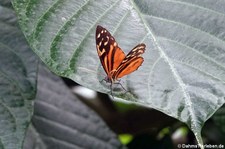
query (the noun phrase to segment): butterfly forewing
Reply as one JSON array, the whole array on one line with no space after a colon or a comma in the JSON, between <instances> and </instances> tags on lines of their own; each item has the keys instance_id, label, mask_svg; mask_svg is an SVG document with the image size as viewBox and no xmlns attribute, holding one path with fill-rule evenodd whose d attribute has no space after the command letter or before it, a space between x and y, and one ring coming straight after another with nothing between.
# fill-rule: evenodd
<instances>
[{"instance_id":1,"label":"butterfly forewing","mask_svg":"<svg viewBox=\"0 0 225 149\"><path fill-rule=\"evenodd\" d=\"M112 76L113 74L122 62L124 60L125 56L124 52L120 49L117 43L112 35L104 28L100 26L97 26L96 33L96 46L98 54L99 57L102 65L108 77L112 80Z\"/></svg>"}]
</instances>

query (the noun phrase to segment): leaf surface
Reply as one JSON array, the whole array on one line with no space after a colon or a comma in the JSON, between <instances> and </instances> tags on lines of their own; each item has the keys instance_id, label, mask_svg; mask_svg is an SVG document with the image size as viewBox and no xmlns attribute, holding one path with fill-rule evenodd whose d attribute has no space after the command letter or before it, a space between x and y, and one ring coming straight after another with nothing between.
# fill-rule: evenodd
<instances>
[{"instance_id":1,"label":"leaf surface","mask_svg":"<svg viewBox=\"0 0 225 149\"><path fill-rule=\"evenodd\" d=\"M201 129L204 123L217 109L223 105L225 94L225 47L225 10L221 6L225 5L225 1L201 0L128 0L118 1L110 0L106 1L102 0L96 1L91 0L57 1L24 1L14 0L13 3L18 15L22 29L31 46L39 56L48 66L53 71L58 74L72 79L82 85L101 92L109 93L108 84L100 82L106 75L100 63L95 46L95 29L98 24L103 26L109 30L114 36L121 48L127 53L140 42L146 43L147 49L144 55L144 63L138 70L122 79L121 83L129 92L125 94L121 88L115 86L114 95L119 100L132 102L156 109L165 113L186 123L194 133L197 139L199 144L203 144L201 137Z\"/></svg>"},{"instance_id":2,"label":"leaf surface","mask_svg":"<svg viewBox=\"0 0 225 149\"><path fill-rule=\"evenodd\" d=\"M117 135L111 131L101 118L93 111L73 95L69 88L65 86L65 85L59 77L54 75L42 65L39 68L38 83L38 87L37 98L34 105L34 115L32 121L33 127L27 135L26 140L26 145L24 149L28 149L40 147L50 149L56 148L65 149L98 149L120 149L125 148L119 141Z\"/></svg>"},{"instance_id":3,"label":"leaf surface","mask_svg":"<svg viewBox=\"0 0 225 149\"><path fill-rule=\"evenodd\" d=\"M22 148L23 141L26 130L28 128L33 112L33 100L35 96L36 92L36 83L37 59L27 44L26 40L18 27L17 21L14 10L12 8L9 1L1 1L0 4L0 148L15 149Z\"/></svg>"}]
</instances>

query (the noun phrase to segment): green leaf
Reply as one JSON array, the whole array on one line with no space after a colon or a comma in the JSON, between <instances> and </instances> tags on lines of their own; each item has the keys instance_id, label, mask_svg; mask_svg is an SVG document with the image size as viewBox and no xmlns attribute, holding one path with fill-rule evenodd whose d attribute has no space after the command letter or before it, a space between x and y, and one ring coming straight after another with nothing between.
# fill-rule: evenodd
<instances>
[{"instance_id":1,"label":"green leaf","mask_svg":"<svg viewBox=\"0 0 225 149\"><path fill-rule=\"evenodd\" d=\"M187 124L195 134L199 144L203 144L201 136L201 129L207 119L209 119L218 108L223 105L225 94L225 60L225 18L223 6L225 5L225 1L219 1L209 0L205 1L171 0L125 0L121 1L117 0L97 1L88 0L68 1L26 1L14 0L13 3L18 15L21 27L27 39L34 50L39 56L48 66L54 73L70 78L84 86L88 87L101 92L109 93L108 85L103 82L99 82L106 76L101 66L95 47L95 28L99 24L107 28L115 37L121 48L127 53L136 45L142 41L147 45L146 52L143 56L145 60L142 66L135 72L123 78L121 83L129 92L125 94L118 86L113 93L115 97L119 100L132 102L159 110Z\"/></svg>"},{"instance_id":2,"label":"green leaf","mask_svg":"<svg viewBox=\"0 0 225 149\"><path fill-rule=\"evenodd\" d=\"M27 128L31 119L33 112L33 105L32 103L36 93L36 82L37 60L32 51L27 44L25 39L22 33L18 27L17 21L14 11L11 7L9 2L5 1L1 1L0 4L0 69L0 148L14 149L18 149L22 147L24 136Z\"/></svg>"},{"instance_id":3,"label":"green leaf","mask_svg":"<svg viewBox=\"0 0 225 149\"><path fill-rule=\"evenodd\" d=\"M219 127L221 131L225 134L225 105L223 105L214 115L212 118L217 126Z\"/></svg>"},{"instance_id":4,"label":"green leaf","mask_svg":"<svg viewBox=\"0 0 225 149\"><path fill-rule=\"evenodd\" d=\"M27 130L26 135L24 140L23 149L47 149L46 145L44 143L41 139L40 135L39 134L36 130L34 126L31 123L29 127Z\"/></svg>"},{"instance_id":5,"label":"green leaf","mask_svg":"<svg viewBox=\"0 0 225 149\"><path fill-rule=\"evenodd\" d=\"M28 129L33 113L33 104L36 93L36 77L38 62L35 56L25 41L25 39L22 33L18 28L17 20L14 11L11 7L10 2L6 0L0 2L0 68L0 148L12 149L53 148L50 146L55 146L58 148L66 148L80 146L86 146L88 149L96 146L100 148L125 148L118 140L116 134L112 132L99 116L81 102L74 98L73 94L65 86L60 79L47 72L40 66L39 71L41 75L39 75L37 100L35 102L34 118L32 123L34 126L30 125L29 129ZM50 99L51 95L56 96L54 101ZM54 128L56 130L54 135L51 130ZM27 132L26 138L24 141L25 132ZM49 106L51 108L44 109ZM65 121L61 121L63 117ZM57 105L55 105L57 99ZM43 130L47 130L44 133ZM61 115L62 117L56 116ZM49 121L51 122L49 126Z\"/></svg>"},{"instance_id":6,"label":"green leaf","mask_svg":"<svg viewBox=\"0 0 225 149\"><path fill-rule=\"evenodd\" d=\"M133 138L133 136L129 134L123 134L119 135L119 138L122 143L126 145L131 142L131 141Z\"/></svg>"},{"instance_id":7,"label":"green leaf","mask_svg":"<svg viewBox=\"0 0 225 149\"><path fill-rule=\"evenodd\" d=\"M39 67L38 82L38 86L37 97L35 101L34 108L34 115L32 121L33 127L27 135L25 143L25 149L46 148L52 149L56 148L65 149L70 149L83 148L87 149L94 148L105 149L103 148L112 149L119 149L124 147L119 141L116 134L112 132L100 117L93 111L82 102L75 97L68 87L66 87L62 80L57 76L54 75L42 65Z\"/></svg>"}]
</instances>

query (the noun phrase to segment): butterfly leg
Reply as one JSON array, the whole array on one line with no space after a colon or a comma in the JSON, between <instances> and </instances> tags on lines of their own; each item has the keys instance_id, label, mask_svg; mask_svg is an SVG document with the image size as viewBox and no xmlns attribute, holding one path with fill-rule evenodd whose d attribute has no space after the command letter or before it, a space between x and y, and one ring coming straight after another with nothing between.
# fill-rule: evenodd
<instances>
[{"instance_id":1,"label":"butterfly leg","mask_svg":"<svg viewBox=\"0 0 225 149\"><path fill-rule=\"evenodd\" d=\"M120 82L122 80L117 80L119 81L114 83L114 84L118 84L122 87L124 91L128 92L123 86Z\"/></svg>"},{"instance_id":2,"label":"butterfly leg","mask_svg":"<svg viewBox=\"0 0 225 149\"><path fill-rule=\"evenodd\" d=\"M102 83L104 80L107 84L107 80L105 78L100 81L98 82Z\"/></svg>"},{"instance_id":3,"label":"butterfly leg","mask_svg":"<svg viewBox=\"0 0 225 149\"><path fill-rule=\"evenodd\" d=\"M113 83L111 83L110 86L110 93L114 100L113 92L112 94L113 90Z\"/></svg>"},{"instance_id":4,"label":"butterfly leg","mask_svg":"<svg viewBox=\"0 0 225 149\"><path fill-rule=\"evenodd\" d=\"M106 83L110 83L110 87L109 85L110 89L109 87L110 91L110 95L113 97L114 100L113 91L113 83L109 81L109 79L107 77L98 82L102 83L104 80Z\"/></svg>"}]
</instances>

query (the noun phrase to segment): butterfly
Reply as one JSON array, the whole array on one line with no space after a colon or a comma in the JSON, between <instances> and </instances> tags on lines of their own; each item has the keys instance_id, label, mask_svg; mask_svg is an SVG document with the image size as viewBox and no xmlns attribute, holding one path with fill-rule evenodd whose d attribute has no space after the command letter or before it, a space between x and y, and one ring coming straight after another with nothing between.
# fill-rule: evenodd
<instances>
[{"instance_id":1,"label":"butterfly","mask_svg":"<svg viewBox=\"0 0 225 149\"><path fill-rule=\"evenodd\" d=\"M107 75L107 76L104 80L111 83L111 96L112 94L112 84L116 82L120 78L133 72L138 69L139 65L140 67L144 60L144 59L142 55L145 51L146 45L143 43L141 43L136 46L126 55L125 54L122 49L118 46L118 44L112 35L106 29L99 25L98 25L96 29L96 47L99 58L102 65ZM119 84L123 87L120 83Z\"/></svg>"}]
</instances>

